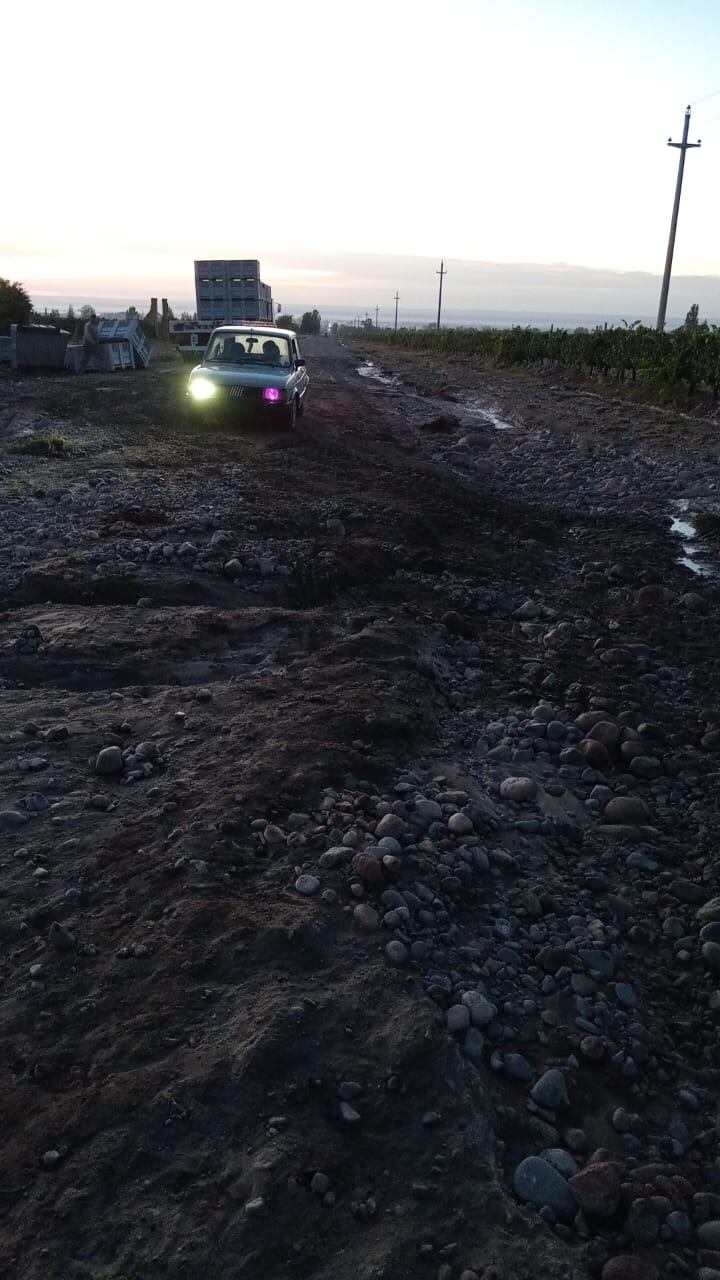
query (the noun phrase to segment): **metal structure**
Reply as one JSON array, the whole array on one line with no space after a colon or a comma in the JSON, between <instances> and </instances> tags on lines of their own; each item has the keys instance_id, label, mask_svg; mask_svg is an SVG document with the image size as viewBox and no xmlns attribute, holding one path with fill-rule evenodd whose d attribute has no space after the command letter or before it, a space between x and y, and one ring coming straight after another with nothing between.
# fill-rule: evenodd
<instances>
[{"instance_id":1,"label":"metal structure","mask_svg":"<svg viewBox=\"0 0 720 1280\"><path fill-rule=\"evenodd\" d=\"M685 162L686 151L702 146L700 140L694 143L688 143L688 137L691 109L688 104L685 114L682 140L679 144L668 139L668 146L678 149L680 154L668 245L656 327L659 332L664 330L678 218Z\"/></svg>"},{"instance_id":2,"label":"metal structure","mask_svg":"<svg viewBox=\"0 0 720 1280\"><path fill-rule=\"evenodd\" d=\"M209 321L216 325L227 323L243 323L249 321L273 322L274 314L271 289L260 280L260 265L258 260L195 260L195 276L197 315L199 321Z\"/></svg>"},{"instance_id":3,"label":"metal structure","mask_svg":"<svg viewBox=\"0 0 720 1280\"><path fill-rule=\"evenodd\" d=\"M110 344L114 349L112 355L114 368L124 368L131 367L144 368L148 366L151 352L150 343L144 333L139 320L132 318L130 319L101 319L98 323L98 335L100 345ZM132 354L132 362L127 361L127 346Z\"/></svg>"},{"instance_id":4,"label":"metal structure","mask_svg":"<svg viewBox=\"0 0 720 1280\"><path fill-rule=\"evenodd\" d=\"M441 269L435 273L440 276L439 287L438 309L437 322L437 329L439 330L441 326L441 312L442 300L443 278L447 273L446 269L444 267L444 260L441 260Z\"/></svg>"},{"instance_id":5,"label":"metal structure","mask_svg":"<svg viewBox=\"0 0 720 1280\"><path fill-rule=\"evenodd\" d=\"M0 363L9 363L12 368L63 368L70 333L53 326L11 324L9 335L0 337Z\"/></svg>"}]
</instances>

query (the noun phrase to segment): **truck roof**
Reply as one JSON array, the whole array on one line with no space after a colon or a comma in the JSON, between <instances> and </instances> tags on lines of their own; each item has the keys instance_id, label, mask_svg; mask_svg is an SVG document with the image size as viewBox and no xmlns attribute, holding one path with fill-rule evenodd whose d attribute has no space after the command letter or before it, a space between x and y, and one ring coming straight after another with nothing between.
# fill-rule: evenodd
<instances>
[{"instance_id":1,"label":"truck roof","mask_svg":"<svg viewBox=\"0 0 720 1280\"><path fill-rule=\"evenodd\" d=\"M265 334L282 336L288 338L292 338L296 336L296 332L288 329L281 329L263 322L253 323L254 322L234 323L223 324L216 326L213 332L240 332Z\"/></svg>"}]
</instances>

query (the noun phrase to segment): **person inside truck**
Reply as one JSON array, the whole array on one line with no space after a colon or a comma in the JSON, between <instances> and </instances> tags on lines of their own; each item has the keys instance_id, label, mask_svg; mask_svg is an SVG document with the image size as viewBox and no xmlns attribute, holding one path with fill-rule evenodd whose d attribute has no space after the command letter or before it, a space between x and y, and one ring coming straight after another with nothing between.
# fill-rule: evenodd
<instances>
[{"instance_id":1,"label":"person inside truck","mask_svg":"<svg viewBox=\"0 0 720 1280\"><path fill-rule=\"evenodd\" d=\"M224 360L235 361L243 357L245 353L242 343L237 342L234 336L224 338L222 357Z\"/></svg>"},{"instance_id":2,"label":"person inside truck","mask_svg":"<svg viewBox=\"0 0 720 1280\"><path fill-rule=\"evenodd\" d=\"M263 354L267 363L274 364L280 364L280 350L277 344L273 340L264 341L263 348Z\"/></svg>"}]
</instances>

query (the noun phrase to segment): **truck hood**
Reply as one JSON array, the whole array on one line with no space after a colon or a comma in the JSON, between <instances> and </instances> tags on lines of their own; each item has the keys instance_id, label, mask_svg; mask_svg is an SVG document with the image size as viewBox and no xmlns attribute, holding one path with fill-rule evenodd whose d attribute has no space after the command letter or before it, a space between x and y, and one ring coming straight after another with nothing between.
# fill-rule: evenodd
<instances>
[{"instance_id":1,"label":"truck hood","mask_svg":"<svg viewBox=\"0 0 720 1280\"><path fill-rule=\"evenodd\" d=\"M244 368L236 366L225 366L213 363L207 364L203 363L195 368L190 375L191 379L201 377L223 386L240 386L254 388L274 387L280 390L285 390L295 370L259 366Z\"/></svg>"}]
</instances>

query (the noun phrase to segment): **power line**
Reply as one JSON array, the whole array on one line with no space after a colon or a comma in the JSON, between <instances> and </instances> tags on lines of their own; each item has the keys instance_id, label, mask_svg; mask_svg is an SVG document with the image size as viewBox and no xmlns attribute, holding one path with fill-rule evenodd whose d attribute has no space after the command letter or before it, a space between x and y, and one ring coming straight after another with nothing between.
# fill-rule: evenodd
<instances>
[{"instance_id":1,"label":"power line","mask_svg":"<svg viewBox=\"0 0 720 1280\"><path fill-rule=\"evenodd\" d=\"M690 105L696 106L720 94L720 88L705 96L695 101Z\"/></svg>"}]
</instances>

